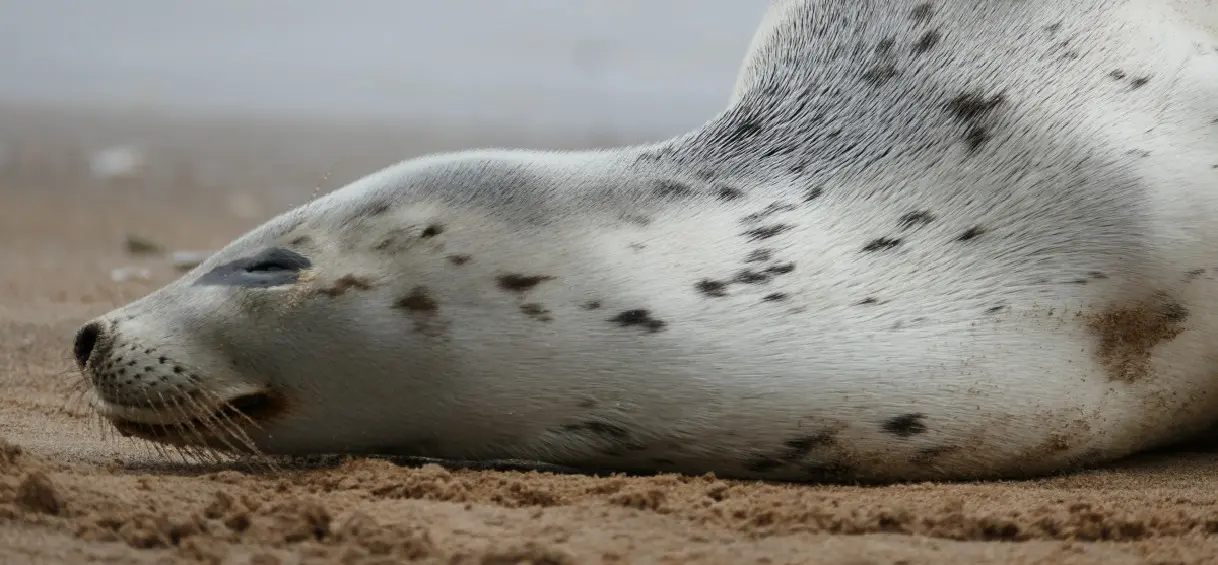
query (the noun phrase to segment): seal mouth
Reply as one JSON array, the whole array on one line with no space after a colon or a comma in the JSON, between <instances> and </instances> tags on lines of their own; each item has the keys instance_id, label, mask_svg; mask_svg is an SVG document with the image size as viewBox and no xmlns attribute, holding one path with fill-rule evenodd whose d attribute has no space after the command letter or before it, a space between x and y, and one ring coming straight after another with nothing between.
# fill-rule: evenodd
<instances>
[{"instance_id":1,"label":"seal mouth","mask_svg":"<svg viewBox=\"0 0 1218 565\"><path fill-rule=\"evenodd\" d=\"M268 391L259 391L238 396L226 401L209 414L171 423L147 423L120 417L111 418L111 423L124 438L132 436L155 441L161 441L196 437L200 439L224 435L231 435L234 428L241 429L268 419L283 411L284 407L282 399Z\"/></svg>"}]
</instances>

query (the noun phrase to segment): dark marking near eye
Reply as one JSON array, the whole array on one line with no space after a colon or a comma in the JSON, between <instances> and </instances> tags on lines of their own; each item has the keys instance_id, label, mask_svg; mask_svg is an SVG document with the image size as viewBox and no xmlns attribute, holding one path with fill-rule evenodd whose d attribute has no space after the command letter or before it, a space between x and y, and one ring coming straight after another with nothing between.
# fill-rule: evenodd
<instances>
[{"instance_id":1,"label":"dark marking near eye","mask_svg":"<svg viewBox=\"0 0 1218 565\"><path fill-rule=\"evenodd\" d=\"M923 422L924 415L920 413L911 413L892 418L883 423L883 430L891 434L901 437L908 437L924 433L928 430Z\"/></svg>"},{"instance_id":2,"label":"dark marking near eye","mask_svg":"<svg viewBox=\"0 0 1218 565\"><path fill-rule=\"evenodd\" d=\"M1124 71L1119 69L1115 69L1109 73L1109 76L1115 80L1120 80L1125 79L1127 75Z\"/></svg>"},{"instance_id":3,"label":"dark marking near eye","mask_svg":"<svg viewBox=\"0 0 1218 565\"><path fill-rule=\"evenodd\" d=\"M691 188L684 184L679 182L667 180L656 181L655 191L658 196L665 198L683 198L691 196L695 193Z\"/></svg>"},{"instance_id":4,"label":"dark marking near eye","mask_svg":"<svg viewBox=\"0 0 1218 565\"><path fill-rule=\"evenodd\" d=\"M548 322L553 320L548 309L545 309L541 304L535 303L528 303L520 305L520 310L526 315L539 321Z\"/></svg>"},{"instance_id":5,"label":"dark marking near eye","mask_svg":"<svg viewBox=\"0 0 1218 565\"><path fill-rule=\"evenodd\" d=\"M779 293L773 293L765 295L762 300L770 302L779 301L785 301L789 296L785 293L777 292Z\"/></svg>"},{"instance_id":6,"label":"dark marking near eye","mask_svg":"<svg viewBox=\"0 0 1218 565\"><path fill-rule=\"evenodd\" d=\"M642 309L635 309L622 312L616 316L608 320L624 327L639 326L648 330L648 333L655 333L660 331L666 326L666 322L653 318L648 310Z\"/></svg>"},{"instance_id":7,"label":"dark marking near eye","mask_svg":"<svg viewBox=\"0 0 1218 565\"><path fill-rule=\"evenodd\" d=\"M967 230L961 235L956 239L959 241L968 241L976 238L981 235L985 233L985 230L979 226L973 226Z\"/></svg>"},{"instance_id":8,"label":"dark marking near eye","mask_svg":"<svg viewBox=\"0 0 1218 565\"><path fill-rule=\"evenodd\" d=\"M291 240L288 244L295 246L300 246L312 243L312 238L307 235L301 235Z\"/></svg>"},{"instance_id":9,"label":"dark marking near eye","mask_svg":"<svg viewBox=\"0 0 1218 565\"><path fill-rule=\"evenodd\" d=\"M921 210L904 214L899 219L899 226L903 229L908 229L917 226L927 225L936 218L928 211Z\"/></svg>"},{"instance_id":10,"label":"dark marking near eye","mask_svg":"<svg viewBox=\"0 0 1218 565\"><path fill-rule=\"evenodd\" d=\"M743 196L743 192L736 188L724 186L718 188L716 192L717 198L722 201L726 201L737 200Z\"/></svg>"},{"instance_id":11,"label":"dark marking near eye","mask_svg":"<svg viewBox=\"0 0 1218 565\"><path fill-rule=\"evenodd\" d=\"M199 277L193 284L205 286L215 285L226 286L257 287L262 288L296 284L300 271L313 267L311 261L297 252L281 247L266 248L255 255L236 259L216 267Z\"/></svg>"},{"instance_id":12,"label":"dark marking near eye","mask_svg":"<svg viewBox=\"0 0 1218 565\"><path fill-rule=\"evenodd\" d=\"M542 282L552 280L556 277L549 276L512 274L497 276L497 283L500 288L508 291L517 292L526 292Z\"/></svg>"},{"instance_id":13,"label":"dark marking near eye","mask_svg":"<svg viewBox=\"0 0 1218 565\"><path fill-rule=\"evenodd\" d=\"M793 226L785 224L777 224L769 226L761 227L746 231L742 235L747 236L750 241L759 241L771 238L787 231L791 230Z\"/></svg>"},{"instance_id":14,"label":"dark marking near eye","mask_svg":"<svg viewBox=\"0 0 1218 565\"><path fill-rule=\"evenodd\" d=\"M874 297L869 297L864 299L857 303L859 305L874 305L879 303L878 299Z\"/></svg>"},{"instance_id":15,"label":"dark marking near eye","mask_svg":"<svg viewBox=\"0 0 1218 565\"><path fill-rule=\"evenodd\" d=\"M910 17L913 21L921 23L929 20L933 14L933 4L930 2L924 2L913 7L910 13Z\"/></svg>"},{"instance_id":16,"label":"dark marking near eye","mask_svg":"<svg viewBox=\"0 0 1218 565\"><path fill-rule=\"evenodd\" d=\"M1134 79L1130 83L1131 89L1137 89L1143 86L1149 82L1149 77L1139 77Z\"/></svg>"},{"instance_id":17,"label":"dark marking near eye","mask_svg":"<svg viewBox=\"0 0 1218 565\"><path fill-rule=\"evenodd\" d=\"M446 258L454 265L459 266L463 265L467 263L471 260L471 256L463 254L457 254L453 255L450 255Z\"/></svg>"},{"instance_id":18,"label":"dark marking near eye","mask_svg":"<svg viewBox=\"0 0 1218 565\"><path fill-rule=\"evenodd\" d=\"M751 252L745 257L745 262L761 262L770 260L772 257L772 250L768 249L758 249Z\"/></svg>"},{"instance_id":19,"label":"dark marking near eye","mask_svg":"<svg viewBox=\"0 0 1218 565\"><path fill-rule=\"evenodd\" d=\"M1003 94L996 94L987 98L975 91L961 94L947 104L947 108L954 116L963 121L969 122L987 114L1006 101Z\"/></svg>"},{"instance_id":20,"label":"dark marking near eye","mask_svg":"<svg viewBox=\"0 0 1218 565\"><path fill-rule=\"evenodd\" d=\"M823 187L812 187L805 193L804 200L805 203L813 201L821 197L824 193Z\"/></svg>"},{"instance_id":21,"label":"dark marking near eye","mask_svg":"<svg viewBox=\"0 0 1218 565\"><path fill-rule=\"evenodd\" d=\"M913 53L918 54L924 53L930 50L938 43L941 38L941 33L937 30L929 30L922 35L913 45L912 50Z\"/></svg>"},{"instance_id":22,"label":"dark marking near eye","mask_svg":"<svg viewBox=\"0 0 1218 565\"><path fill-rule=\"evenodd\" d=\"M417 312L435 312L438 308L438 303L430 296L426 287L422 286L417 286L412 289L411 293L397 300L394 304L394 307Z\"/></svg>"},{"instance_id":23,"label":"dark marking near eye","mask_svg":"<svg viewBox=\"0 0 1218 565\"><path fill-rule=\"evenodd\" d=\"M628 439L629 433L624 427L601 422L591 421L578 424L572 424L564 425L563 429L567 431L576 432L586 431L612 439L617 440Z\"/></svg>"},{"instance_id":24,"label":"dark marking near eye","mask_svg":"<svg viewBox=\"0 0 1218 565\"><path fill-rule=\"evenodd\" d=\"M695 284L695 288L704 295L712 297L723 297L727 295L726 291L727 283L707 279L703 279Z\"/></svg>"},{"instance_id":25,"label":"dark marking near eye","mask_svg":"<svg viewBox=\"0 0 1218 565\"><path fill-rule=\"evenodd\" d=\"M343 295L349 290L367 291L372 288L371 283L365 279L359 278L351 274L347 274L336 280L330 288L320 289L317 292L333 298Z\"/></svg>"},{"instance_id":26,"label":"dark marking near eye","mask_svg":"<svg viewBox=\"0 0 1218 565\"><path fill-rule=\"evenodd\" d=\"M881 237L871 241L862 248L862 251L869 252L891 249L901 244L901 240L892 238Z\"/></svg>"},{"instance_id":27,"label":"dark marking near eye","mask_svg":"<svg viewBox=\"0 0 1218 565\"><path fill-rule=\"evenodd\" d=\"M432 224L428 226L421 232L420 237L425 238L430 238L441 234L446 230L443 226L439 224Z\"/></svg>"},{"instance_id":28,"label":"dark marking near eye","mask_svg":"<svg viewBox=\"0 0 1218 565\"><path fill-rule=\"evenodd\" d=\"M865 81L874 85L882 85L896 76L898 72L895 66L890 63L881 63L874 66L863 73L862 77Z\"/></svg>"},{"instance_id":29,"label":"dark marking near eye","mask_svg":"<svg viewBox=\"0 0 1218 565\"><path fill-rule=\"evenodd\" d=\"M602 302L598 300L593 300L583 303L582 307L587 310L593 310L598 309L602 307Z\"/></svg>"}]
</instances>

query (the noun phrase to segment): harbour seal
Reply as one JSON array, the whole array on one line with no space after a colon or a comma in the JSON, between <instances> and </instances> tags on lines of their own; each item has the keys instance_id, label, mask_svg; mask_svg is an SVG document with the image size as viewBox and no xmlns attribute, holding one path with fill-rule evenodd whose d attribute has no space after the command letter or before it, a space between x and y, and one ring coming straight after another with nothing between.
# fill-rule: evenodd
<instances>
[{"instance_id":1,"label":"harbour seal","mask_svg":"<svg viewBox=\"0 0 1218 565\"><path fill-rule=\"evenodd\" d=\"M886 481L1034 476L1106 461L1197 433L1218 420L1218 8L1213 0L934 0L788 0L772 3L756 33L726 108L694 131L652 144L582 152L483 150L426 156L393 165L266 222L231 243L178 280L82 326L74 350L101 413L123 432L169 444L277 454L393 454L469 460L524 459L592 470L714 473L721 477L797 481Z\"/></svg>"}]
</instances>

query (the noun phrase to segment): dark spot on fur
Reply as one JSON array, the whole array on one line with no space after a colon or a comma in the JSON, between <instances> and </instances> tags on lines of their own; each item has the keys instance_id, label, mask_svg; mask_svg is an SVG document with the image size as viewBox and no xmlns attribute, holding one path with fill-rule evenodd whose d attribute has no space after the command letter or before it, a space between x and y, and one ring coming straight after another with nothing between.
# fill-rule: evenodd
<instances>
[{"instance_id":1,"label":"dark spot on fur","mask_svg":"<svg viewBox=\"0 0 1218 565\"><path fill-rule=\"evenodd\" d=\"M910 17L913 21L921 23L928 21L933 15L933 4L930 2L925 2L914 6L910 13Z\"/></svg>"},{"instance_id":2,"label":"dark spot on fur","mask_svg":"<svg viewBox=\"0 0 1218 565\"><path fill-rule=\"evenodd\" d=\"M704 279L695 284L696 289L704 295L712 297L723 297L727 295L726 291L727 283L708 279Z\"/></svg>"},{"instance_id":3,"label":"dark spot on fur","mask_svg":"<svg viewBox=\"0 0 1218 565\"><path fill-rule=\"evenodd\" d=\"M791 230L793 226L785 224L776 224L774 225L761 227L746 231L742 235L747 236L750 241L759 241L771 238L787 231Z\"/></svg>"},{"instance_id":4,"label":"dark spot on fur","mask_svg":"<svg viewBox=\"0 0 1218 565\"><path fill-rule=\"evenodd\" d=\"M966 92L956 97L947 104L948 110L961 121L970 122L987 114L1004 102L1006 98L1001 94L996 94L987 98L976 92Z\"/></svg>"},{"instance_id":5,"label":"dark spot on fur","mask_svg":"<svg viewBox=\"0 0 1218 565\"><path fill-rule=\"evenodd\" d=\"M897 75L897 68L891 63L878 63L863 73L862 78L867 82L874 85L881 85L889 81Z\"/></svg>"},{"instance_id":6,"label":"dark spot on fur","mask_svg":"<svg viewBox=\"0 0 1218 565\"><path fill-rule=\"evenodd\" d=\"M926 52L933 48L938 43L941 38L941 33L937 30L929 30L922 35L913 45L912 52L916 54L921 54Z\"/></svg>"},{"instance_id":7,"label":"dark spot on fur","mask_svg":"<svg viewBox=\"0 0 1218 565\"><path fill-rule=\"evenodd\" d=\"M299 246L313 243L312 242L312 238L307 235L301 235L291 240L288 244L295 246Z\"/></svg>"},{"instance_id":8,"label":"dark spot on fur","mask_svg":"<svg viewBox=\"0 0 1218 565\"><path fill-rule=\"evenodd\" d=\"M718 199L722 201L726 201L737 200L743 196L743 192L733 187L722 186L717 188L716 194Z\"/></svg>"},{"instance_id":9,"label":"dark spot on fur","mask_svg":"<svg viewBox=\"0 0 1218 565\"><path fill-rule=\"evenodd\" d=\"M438 304L428 293L428 289L423 286L417 286L412 289L410 294L397 300L394 305L395 307L417 312L435 312L438 308Z\"/></svg>"},{"instance_id":10,"label":"dark spot on fur","mask_svg":"<svg viewBox=\"0 0 1218 565\"><path fill-rule=\"evenodd\" d=\"M602 307L602 302L598 300L591 300L584 303L582 307L587 310L594 310L598 309Z\"/></svg>"},{"instance_id":11,"label":"dark spot on fur","mask_svg":"<svg viewBox=\"0 0 1218 565\"><path fill-rule=\"evenodd\" d=\"M1149 82L1150 78L1148 77L1139 77L1130 81L1131 89L1137 89L1143 86Z\"/></svg>"},{"instance_id":12,"label":"dark spot on fur","mask_svg":"<svg viewBox=\"0 0 1218 565\"><path fill-rule=\"evenodd\" d=\"M611 439L616 440L621 440L629 438L629 432L623 427L602 422L591 421L578 424L572 424L564 425L563 429L567 431L578 432L585 431Z\"/></svg>"},{"instance_id":13,"label":"dark spot on fur","mask_svg":"<svg viewBox=\"0 0 1218 565\"><path fill-rule=\"evenodd\" d=\"M666 326L666 322L651 317L650 311L643 309L633 309L624 311L609 320L618 324L624 327L639 326L648 330L648 333L655 333L660 331Z\"/></svg>"},{"instance_id":14,"label":"dark spot on fur","mask_svg":"<svg viewBox=\"0 0 1218 565\"><path fill-rule=\"evenodd\" d=\"M1058 23L1051 24L1044 27L1045 31L1052 35L1059 31L1062 26L1061 22L1056 22Z\"/></svg>"},{"instance_id":15,"label":"dark spot on fur","mask_svg":"<svg viewBox=\"0 0 1218 565\"><path fill-rule=\"evenodd\" d=\"M1001 305L988 308L986 311L987 314L995 314L1000 312L1006 308L1006 306Z\"/></svg>"},{"instance_id":16,"label":"dark spot on fur","mask_svg":"<svg viewBox=\"0 0 1218 565\"><path fill-rule=\"evenodd\" d=\"M766 269L765 272L776 275L781 274L787 274L793 272L795 269L795 265L792 261L787 263L775 265Z\"/></svg>"},{"instance_id":17,"label":"dark spot on fur","mask_svg":"<svg viewBox=\"0 0 1218 565\"><path fill-rule=\"evenodd\" d=\"M795 210L796 206L790 204L780 203L772 203L763 209L748 215L740 220L744 223L756 223L769 216L778 213Z\"/></svg>"},{"instance_id":18,"label":"dark spot on fur","mask_svg":"<svg viewBox=\"0 0 1218 565\"><path fill-rule=\"evenodd\" d=\"M969 241L976 238L985 233L985 230L979 226L972 226L957 238L958 241Z\"/></svg>"},{"instance_id":19,"label":"dark spot on fur","mask_svg":"<svg viewBox=\"0 0 1218 565\"><path fill-rule=\"evenodd\" d=\"M658 196L671 199L678 198L685 198L693 195L694 191L688 186L680 182L669 180L661 180L656 183L655 191Z\"/></svg>"},{"instance_id":20,"label":"dark spot on fur","mask_svg":"<svg viewBox=\"0 0 1218 565\"><path fill-rule=\"evenodd\" d=\"M454 265L460 266L465 264L470 261L471 257L470 255L460 254L456 254L454 255L450 255L446 258Z\"/></svg>"},{"instance_id":21,"label":"dark spot on fur","mask_svg":"<svg viewBox=\"0 0 1218 565\"><path fill-rule=\"evenodd\" d=\"M1074 279L1068 282L1072 283L1070 284L1084 285L1088 284L1089 281L1087 279L1079 278L1078 279Z\"/></svg>"},{"instance_id":22,"label":"dark spot on fur","mask_svg":"<svg viewBox=\"0 0 1218 565\"><path fill-rule=\"evenodd\" d=\"M732 137L739 139L753 136L759 133L762 129L760 125L751 121L745 121L737 126Z\"/></svg>"},{"instance_id":23,"label":"dark spot on fur","mask_svg":"<svg viewBox=\"0 0 1218 565\"><path fill-rule=\"evenodd\" d=\"M641 226L647 226L651 224L651 219L643 216L635 215L626 215L622 217L622 220L628 223Z\"/></svg>"},{"instance_id":24,"label":"dark spot on fur","mask_svg":"<svg viewBox=\"0 0 1218 565\"><path fill-rule=\"evenodd\" d=\"M420 237L425 238L429 238L434 237L443 233L445 229L442 225L438 224L429 225L421 232Z\"/></svg>"},{"instance_id":25,"label":"dark spot on fur","mask_svg":"<svg viewBox=\"0 0 1218 565\"><path fill-rule=\"evenodd\" d=\"M332 298L340 296L353 289L363 291L370 290L373 286L368 280L360 278L350 274L347 274L336 280L330 288L324 289L319 289L317 292Z\"/></svg>"},{"instance_id":26,"label":"dark spot on fur","mask_svg":"<svg viewBox=\"0 0 1218 565\"><path fill-rule=\"evenodd\" d=\"M508 291L517 292L526 292L542 282L555 279L551 276L545 276L535 275L531 276L518 274L505 274L497 277L497 283L500 288Z\"/></svg>"},{"instance_id":27,"label":"dark spot on fur","mask_svg":"<svg viewBox=\"0 0 1218 565\"><path fill-rule=\"evenodd\" d=\"M892 238L881 237L871 241L862 248L862 251L869 252L891 249L901 244L901 240Z\"/></svg>"},{"instance_id":28,"label":"dark spot on fur","mask_svg":"<svg viewBox=\"0 0 1218 565\"><path fill-rule=\"evenodd\" d=\"M895 40L890 37L881 40L876 46L875 50L876 54L886 54L890 52L895 44Z\"/></svg>"},{"instance_id":29,"label":"dark spot on fur","mask_svg":"<svg viewBox=\"0 0 1218 565\"><path fill-rule=\"evenodd\" d=\"M814 435L801 437L786 441L784 444L784 451L780 459L788 461L795 461L804 458L815 448L828 446L833 444L835 440L834 435L828 431Z\"/></svg>"},{"instance_id":30,"label":"dark spot on fur","mask_svg":"<svg viewBox=\"0 0 1218 565\"><path fill-rule=\"evenodd\" d=\"M819 198L823 195L824 191L823 187L813 187L807 190L804 197L804 203L811 202Z\"/></svg>"},{"instance_id":31,"label":"dark spot on fur","mask_svg":"<svg viewBox=\"0 0 1218 565\"><path fill-rule=\"evenodd\" d=\"M874 305L879 303L878 299L874 297L869 297L864 299L857 303L859 305Z\"/></svg>"},{"instance_id":32,"label":"dark spot on fur","mask_svg":"<svg viewBox=\"0 0 1218 565\"><path fill-rule=\"evenodd\" d=\"M1120 80L1125 79L1127 75L1124 71L1119 69L1115 69L1109 73L1109 76L1115 80Z\"/></svg>"},{"instance_id":33,"label":"dark spot on fur","mask_svg":"<svg viewBox=\"0 0 1218 565\"><path fill-rule=\"evenodd\" d=\"M965 140L970 151L976 151L987 141L992 137L986 128L976 126L969 129L969 130L965 135Z\"/></svg>"},{"instance_id":34,"label":"dark spot on fur","mask_svg":"<svg viewBox=\"0 0 1218 565\"><path fill-rule=\"evenodd\" d=\"M899 226L903 229L908 229L917 226L927 225L932 222L936 217L928 211L923 210L906 213L899 218Z\"/></svg>"},{"instance_id":35,"label":"dark spot on fur","mask_svg":"<svg viewBox=\"0 0 1218 565\"><path fill-rule=\"evenodd\" d=\"M788 296L786 293L777 292L769 294L763 297L763 301L768 301L770 302L787 300Z\"/></svg>"},{"instance_id":36,"label":"dark spot on fur","mask_svg":"<svg viewBox=\"0 0 1218 565\"><path fill-rule=\"evenodd\" d=\"M751 252L745 257L745 262L761 262L770 260L772 257L772 250L762 248L764 249L758 249Z\"/></svg>"},{"instance_id":37,"label":"dark spot on fur","mask_svg":"<svg viewBox=\"0 0 1218 565\"><path fill-rule=\"evenodd\" d=\"M552 321L553 319L550 315L550 311L538 303L528 303L520 305L520 309L523 313L531 318L544 322Z\"/></svg>"},{"instance_id":38,"label":"dark spot on fur","mask_svg":"<svg viewBox=\"0 0 1218 565\"><path fill-rule=\"evenodd\" d=\"M771 278L768 275L748 270L743 270L736 275L733 279L733 282L745 284L754 284L766 282Z\"/></svg>"},{"instance_id":39,"label":"dark spot on fur","mask_svg":"<svg viewBox=\"0 0 1218 565\"><path fill-rule=\"evenodd\" d=\"M631 249L635 251L639 251L646 248L646 244L636 243L631 243L627 245Z\"/></svg>"},{"instance_id":40,"label":"dark spot on fur","mask_svg":"<svg viewBox=\"0 0 1218 565\"><path fill-rule=\"evenodd\" d=\"M891 434L901 437L909 437L918 434L926 433L927 429L923 421L924 415L920 413L910 413L891 418L883 423L883 430Z\"/></svg>"},{"instance_id":41,"label":"dark spot on fur","mask_svg":"<svg viewBox=\"0 0 1218 565\"><path fill-rule=\"evenodd\" d=\"M1150 360L1153 349L1161 343L1172 340L1185 330L1182 324L1189 314L1185 307L1161 292L1154 300L1125 307L1115 308L1087 317L1087 325L1099 339L1097 357L1108 370L1110 379L1116 381L1135 382L1151 376Z\"/></svg>"}]
</instances>

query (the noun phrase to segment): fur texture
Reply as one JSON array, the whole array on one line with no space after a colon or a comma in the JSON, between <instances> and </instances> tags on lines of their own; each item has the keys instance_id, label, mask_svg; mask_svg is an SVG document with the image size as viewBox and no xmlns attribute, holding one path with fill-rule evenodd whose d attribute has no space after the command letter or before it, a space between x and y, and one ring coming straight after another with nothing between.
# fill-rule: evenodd
<instances>
[{"instance_id":1,"label":"fur texture","mask_svg":"<svg viewBox=\"0 0 1218 565\"><path fill-rule=\"evenodd\" d=\"M404 161L267 222L174 283L89 324L76 351L103 413L127 432L171 443L255 448L266 453L373 452L467 459L526 458L588 469L685 472L758 479L875 481L1029 476L1103 462L1192 434L1218 419L1218 226L1218 4L1210 0L937 0L789 0L776 2L763 18L726 109L695 131L654 145L593 152L479 151Z\"/></svg>"}]
</instances>

